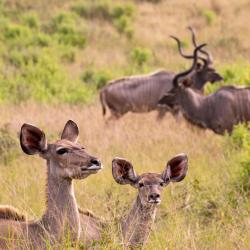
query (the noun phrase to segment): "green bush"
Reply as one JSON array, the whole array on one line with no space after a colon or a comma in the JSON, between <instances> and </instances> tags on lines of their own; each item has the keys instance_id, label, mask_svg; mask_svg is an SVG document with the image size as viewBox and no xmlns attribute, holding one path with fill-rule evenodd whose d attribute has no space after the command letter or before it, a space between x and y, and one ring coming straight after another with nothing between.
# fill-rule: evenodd
<instances>
[{"instance_id":1,"label":"green bush","mask_svg":"<svg viewBox=\"0 0 250 250\"><path fill-rule=\"evenodd\" d=\"M134 31L132 26L131 19L129 17L125 16L121 16L120 18L115 19L114 24L114 25L118 31L119 32L122 34L125 34L128 38L132 38L133 34Z\"/></svg>"},{"instance_id":2,"label":"green bush","mask_svg":"<svg viewBox=\"0 0 250 250\"><path fill-rule=\"evenodd\" d=\"M88 1L85 3L77 4L73 6L72 5L72 10L80 16L82 17L89 18L101 18L108 21L112 23L119 33L124 34L129 38L131 38L133 34L132 20L134 15L134 7L135 6L130 3L118 3L112 4L112 1L103 0L101 1Z\"/></svg>"},{"instance_id":3,"label":"green bush","mask_svg":"<svg viewBox=\"0 0 250 250\"><path fill-rule=\"evenodd\" d=\"M250 124L246 125L247 124L239 124L235 126L232 135L229 137L229 141L230 139L232 145L237 148L242 149L250 149L250 134L249 132L250 128Z\"/></svg>"},{"instance_id":4,"label":"green bush","mask_svg":"<svg viewBox=\"0 0 250 250\"><path fill-rule=\"evenodd\" d=\"M239 124L235 126L232 134L228 139L230 143L228 145L234 150L238 150L236 151L239 155L239 164L238 175L237 179L233 182L233 187L236 192L236 196L238 191L239 192L243 193L248 197L250 197L250 131L250 123L247 124L249 125L243 124ZM235 197L234 201L235 200L237 200L237 197Z\"/></svg>"},{"instance_id":5,"label":"green bush","mask_svg":"<svg viewBox=\"0 0 250 250\"><path fill-rule=\"evenodd\" d=\"M202 11L202 14L205 20L208 25L212 25L216 20L217 16L215 12L212 10L206 10Z\"/></svg>"},{"instance_id":6,"label":"green bush","mask_svg":"<svg viewBox=\"0 0 250 250\"><path fill-rule=\"evenodd\" d=\"M25 15L24 15L22 19L23 19L23 22L25 26L26 24L29 28L34 29L38 29L40 26L39 20L37 15L35 14L37 13L29 13Z\"/></svg>"},{"instance_id":7,"label":"green bush","mask_svg":"<svg viewBox=\"0 0 250 250\"><path fill-rule=\"evenodd\" d=\"M97 18L110 19L111 17L111 2L108 0L102 0L98 1L87 1L84 3L79 3L74 5L71 9L80 16L82 17L89 18Z\"/></svg>"},{"instance_id":8,"label":"green bush","mask_svg":"<svg viewBox=\"0 0 250 250\"><path fill-rule=\"evenodd\" d=\"M132 60L137 66L141 67L149 60L151 55L151 51L149 50L150 49L137 47L133 49L131 54Z\"/></svg>"},{"instance_id":9,"label":"green bush","mask_svg":"<svg viewBox=\"0 0 250 250\"><path fill-rule=\"evenodd\" d=\"M88 88L79 81L74 81L70 80L64 68L59 63L56 55L53 55L51 49L44 48L43 50L29 50L20 52L16 51L11 53L12 64L19 67L20 73L18 74L12 74L10 72L7 79L2 79L0 83L0 92L6 93L3 95L4 101L16 103L24 102L31 99L39 102L48 103L55 103L62 102L71 103L86 102L92 94L92 90Z\"/></svg>"},{"instance_id":10,"label":"green bush","mask_svg":"<svg viewBox=\"0 0 250 250\"><path fill-rule=\"evenodd\" d=\"M82 81L90 85L95 86L95 88L99 89L106 85L108 81L112 79L112 76L110 72L109 71L101 70L103 71L86 70L82 75L81 80L82 78Z\"/></svg>"},{"instance_id":11,"label":"green bush","mask_svg":"<svg viewBox=\"0 0 250 250\"><path fill-rule=\"evenodd\" d=\"M135 8L134 10L134 5L133 5L130 3L125 3L121 4L117 3L113 8L111 12L111 16L116 19L117 18L119 18L123 16L132 17L134 16Z\"/></svg>"},{"instance_id":12,"label":"green bush","mask_svg":"<svg viewBox=\"0 0 250 250\"><path fill-rule=\"evenodd\" d=\"M250 86L250 66L249 62L242 61L239 62L231 64L226 64L219 67L218 68L218 72L224 77L224 81L220 83L212 84L207 84L206 87L206 93L213 93L219 88L224 85L233 85L238 86L236 85L243 86Z\"/></svg>"}]
</instances>

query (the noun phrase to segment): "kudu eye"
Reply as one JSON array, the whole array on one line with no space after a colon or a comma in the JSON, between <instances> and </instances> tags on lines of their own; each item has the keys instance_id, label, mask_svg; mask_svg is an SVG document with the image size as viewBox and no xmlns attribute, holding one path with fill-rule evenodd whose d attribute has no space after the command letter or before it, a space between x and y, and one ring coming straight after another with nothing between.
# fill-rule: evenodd
<instances>
[{"instance_id":1,"label":"kudu eye","mask_svg":"<svg viewBox=\"0 0 250 250\"><path fill-rule=\"evenodd\" d=\"M161 182L160 185L161 186L163 187L164 186L164 182Z\"/></svg>"},{"instance_id":2,"label":"kudu eye","mask_svg":"<svg viewBox=\"0 0 250 250\"><path fill-rule=\"evenodd\" d=\"M56 154L62 155L66 153L68 153L68 149L66 148L61 148L56 151L58 153Z\"/></svg>"},{"instance_id":3,"label":"kudu eye","mask_svg":"<svg viewBox=\"0 0 250 250\"><path fill-rule=\"evenodd\" d=\"M140 182L139 185L139 187L143 187L144 185L144 183Z\"/></svg>"}]
</instances>

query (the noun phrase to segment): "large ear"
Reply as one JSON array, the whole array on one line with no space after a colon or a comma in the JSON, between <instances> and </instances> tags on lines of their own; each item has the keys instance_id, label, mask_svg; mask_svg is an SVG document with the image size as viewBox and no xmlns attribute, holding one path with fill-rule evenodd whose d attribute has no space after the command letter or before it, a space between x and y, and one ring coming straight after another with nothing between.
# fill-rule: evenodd
<instances>
[{"instance_id":1,"label":"large ear","mask_svg":"<svg viewBox=\"0 0 250 250\"><path fill-rule=\"evenodd\" d=\"M38 128L29 124L23 124L21 128L20 139L20 144L23 151L27 154L31 155L40 153L44 153L47 149L47 144L46 137L43 131L42 131Z\"/></svg>"},{"instance_id":2,"label":"large ear","mask_svg":"<svg viewBox=\"0 0 250 250\"><path fill-rule=\"evenodd\" d=\"M162 178L165 182L166 183L170 181L174 182L178 182L184 179L186 175L188 168L188 159L186 155L184 154L178 154L180 155L176 155L175 157L168 161L167 165L165 169L162 174Z\"/></svg>"},{"instance_id":3,"label":"large ear","mask_svg":"<svg viewBox=\"0 0 250 250\"><path fill-rule=\"evenodd\" d=\"M65 139L70 141L72 142L76 142L78 138L79 132L79 130L77 124L71 120L68 120L66 124L65 125L64 129L61 136L61 139Z\"/></svg>"},{"instance_id":4,"label":"large ear","mask_svg":"<svg viewBox=\"0 0 250 250\"><path fill-rule=\"evenodd\" d=\"M124 185L124 184L128 184L135 185L137 182L138 177L133 168L132 164L126 160L125 159L116 157L116 158L113 159L112 164L112 173L114 178L117 183Z\"/></svg>"}]
</instances>

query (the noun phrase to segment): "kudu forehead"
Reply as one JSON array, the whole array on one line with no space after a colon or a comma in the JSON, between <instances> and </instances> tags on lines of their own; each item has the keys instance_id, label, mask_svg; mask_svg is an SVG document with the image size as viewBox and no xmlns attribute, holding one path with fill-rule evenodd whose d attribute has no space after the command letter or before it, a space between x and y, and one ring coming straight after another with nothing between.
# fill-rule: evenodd
<instances>
[{"instance_id":1,"label":"kudu forehead","mask_svg":"<svg viewBox=\"0 0 250 250\"><path fill-rule=\"evenodd\" d=\"M64 139L59 139L61 140L58 140L54 143L51 144L53 145L57 148L64 147L64 148L77 149L83 149L83 145L82 147L80 144L72 142L68 140Z\"/></svg>"},{"instance_id":2,"label":"kudu forehead","mask_svg":"<svg viewBox=\"0 0 250 250\"><path fill-rule=\"evenodd\" d=\"M145 184L143 185L147 185L160 184L158 183L162 182L161 174L151 173L145 173L139 176L139 182L143 182Z\"/></svg>"}]
</instances>

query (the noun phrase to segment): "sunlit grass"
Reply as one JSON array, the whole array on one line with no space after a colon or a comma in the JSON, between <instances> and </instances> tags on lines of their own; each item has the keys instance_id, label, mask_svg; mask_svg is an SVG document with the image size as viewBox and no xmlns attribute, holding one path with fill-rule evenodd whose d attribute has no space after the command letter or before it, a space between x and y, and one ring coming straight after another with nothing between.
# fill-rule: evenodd
<instances>
[{"instance_id":1,"label":"sunlit grass","mask_svg":"<svg viewBox=\"0 0 250 250\"><path fill-rule=\"evenodd\" d=\"M188 175L183 182L169 185L164 192L153 231L151 235L146 249L181 249L246 249L248 244L249 228L249 208L246 203L247 197L237 191L232 185L234 181L239 181L239 173L241 169L239 160L242 156L236 149L231 151L227 137L218 136L209 131L202 130L189 126L182 120L178 123L169 115L161 122L156 121L156 113L144 114L139 115L129 114L119 121L107 124L102 117L99 105L71 107L64 105L57 107L48 107L31 104L18 107L9 107L6 114L6 107L0 108L0 115L10 121L11 131L17 133L23 122L33 123L43 129L49 137L56 139L59 135L66 121L71 118L78 123L80 130L80 141L90 153L98 156L102 161L105 167L103 171L84 180L75 182L77 200L80 207L92 210L96 214L107 220L109 226L108 231L104 233L103 242L97 244L102 248L118 248L120 235L116 224L120 217L126 213L136 195L136 190L129 186L120 186L114 182L111 172L111 161L116 156L124 157L130 160L138 173L151 172L161 172L170 158L181 152L185 152L189 158L189 170ZM36 156L25 155L20 153L20 157L6 165L1 164L1 187L0 200L1 204L10 204L20 209L30 218L40 218L45 208L45 191L46 169L44 160ZM237 206L232 205L232 199L237 201ZM15 117L12 121L9 117Z\"/></svg>"}]
</instances>

